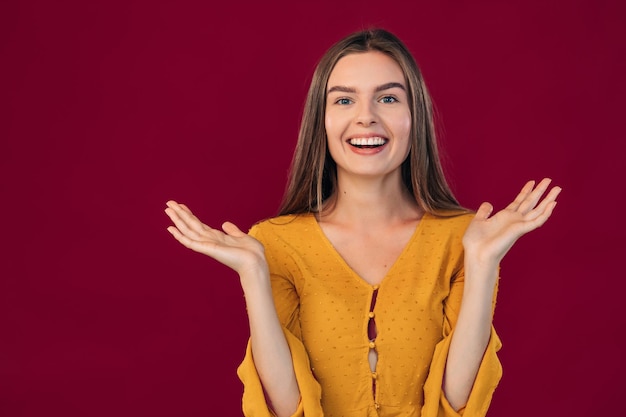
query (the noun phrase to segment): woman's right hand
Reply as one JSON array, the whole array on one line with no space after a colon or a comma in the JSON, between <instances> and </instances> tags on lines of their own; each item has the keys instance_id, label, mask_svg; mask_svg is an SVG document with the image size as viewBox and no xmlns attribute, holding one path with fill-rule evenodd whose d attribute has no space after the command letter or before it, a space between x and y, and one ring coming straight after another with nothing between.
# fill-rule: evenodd
<instances>
[{"instance_id":1,"label":"woman's right hand","mask_svg":"<svg viewBox=\"0 0 626 417\"><path fill-rule=\"evenodd\" d=\"M232 223L226 221L222 226L223 232L205 225L183 204L168 200L165 211L176 226L170 226L166 229L182 244L188 248L211 257L234 270L241 276L260 268L267 271L267 263L265 258L263 245L257 240L242 231Z\"/></svg>"},{"instance_id":2,"label":"woman's right hand","mask_svg":"<svg viewBox=\"0 0 626 417\"><path fill-rule=\"evenodd\" d=\"M195 251L209 256L238 272L244 292L249 320L252 355L257 372L265 392L277 415L292 415L296 409L300 395L289 347L274 305L268 267L263 246L259 241L243 232L232 223L227 222L222 225L223 232L212 228L202 223L185 205L169 200L165 211L175 225L166 228L181 244Z\"/></svg>"}]
</instances>

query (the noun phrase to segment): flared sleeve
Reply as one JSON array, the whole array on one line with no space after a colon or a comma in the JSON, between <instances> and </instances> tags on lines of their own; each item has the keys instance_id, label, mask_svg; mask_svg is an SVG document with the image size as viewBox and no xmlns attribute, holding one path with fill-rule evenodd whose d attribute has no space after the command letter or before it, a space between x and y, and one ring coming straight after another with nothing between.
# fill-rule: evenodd
<instances>
[{"instance_id":1,"label":"flared sleeve","mask_svg":"<svg viewBox=\"0 0 626 417\"><path fill-rule=\"evenodd\" d=\"M452 283L449 295L444 303L444 312L443 339L436 345L430 368L429 375L424 386L424 405L422 411L422 417L482 417L486 415L494 392L502 376L502 366L497 356L502 344L492 325L490 337L468 400L465 406L457 412L452 407L447 400L442 387L448 354L452 337L457 320L463 294L464 282L463 270L461 270ZM496 284L492 302L492 314L494 310L498 286Z\"/></svg>"},{"instance_id":2,"label":"flared sleeve","mask_svg":"<svg viewBox=\"0 0 626 417\"><path fill-rule=\"evenodd\" d=\"M262 231L262 228L257 225L250 230L249 234L264 244L269 267L275 307L289 347L300 394L300 400L296 411L292 416L297 417L303 416L312 417L324 416L321 405L321 388L313 374L307 352L301 340L299 313L299 298L296 286L289 271L289 261L288 256L274 249ZM244 386L244 390L242 398L242 409L245 416L250 417L274 417L267 399L253 359L250 341L248 341L245 357L238 368L237 373Z\"/></svg>"},{"instance_id":3,"label":"flared sleeve","mask_svg":"<svg viewBox=\"0 0 626 417\"><path fill-rule=\"evenodd\" d=\"M313 376L311 370L308 356L300 340L293 335L290 331L284 328L284 332L291 352L295 373L301 395L297 410L292 416L324 416L320 404L321 394L321 388ZM274 415L267 403L263 388L254 364L250 343L248 342L245 358L239 367L237 373L244 386L244 391L242 399L242 408L245 416L254 417L270 417Z\"/></svg>"}]
</instances>

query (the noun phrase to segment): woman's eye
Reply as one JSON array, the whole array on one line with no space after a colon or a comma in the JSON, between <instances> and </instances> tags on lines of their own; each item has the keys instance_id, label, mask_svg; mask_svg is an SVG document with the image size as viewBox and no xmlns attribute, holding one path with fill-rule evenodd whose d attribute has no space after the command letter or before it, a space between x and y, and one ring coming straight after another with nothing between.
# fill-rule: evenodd
<instances>
[{"instance_id":1,"label":"woman's eye","mask_svg":"<svg viewBox=\"0 0 626 417\"><path fill-rule=\"evenodd\" d=\"M337 100L336 103L342 105L347 105L352 103L352 101L350 99L346 98L341 98Z\"/></svg>"},{"instance_id":2,"label":"woman's eye","mask_svg":"<svg viewBox=\"0 0 626 417\"><path fill-rule=\"evenodd\" d=\"M391 96L386 96L380 99L382 100L379 100L383 103L394 103L398 101L395 97Z\"/></svg>"}]
</instances>

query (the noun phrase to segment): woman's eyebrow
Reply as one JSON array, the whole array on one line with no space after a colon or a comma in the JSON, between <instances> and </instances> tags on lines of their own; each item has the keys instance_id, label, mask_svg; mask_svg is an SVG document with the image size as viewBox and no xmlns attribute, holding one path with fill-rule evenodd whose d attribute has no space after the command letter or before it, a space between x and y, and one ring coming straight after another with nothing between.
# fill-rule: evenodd
<instances>
[{"instance_id":1,"label":"woman's eyebrow","mask_svg":"<svg viewBox=\"0 0 626 417\"><path fill-rule=\"evenodd\" d=\"M397 82L390 82L379 86L375 88L375 92L378 92L394 88L399 88L406 92L405 86L401 83ZM356 93L356 89L351 87L343 86L333 86L327 91L327 95L333 92Z\"/></svg>"},{"instance_id":2,"label":"woman's eyebrow","mask_svg":"<svg viewBox=\"0 0 626 417\"><path fill-rule=\"evenodd\" d=\"M395 88L399 88L403 90L403 91L407 91L404 85L400 83L396 82L389 82L378 87L374 90L377 92L383 91L389 89Z\"/></svg>"},{"instance_id":3,"label":"woman's eyebrow","mask_svg":"<svg viewBox=\"0 0 626 417\"><path fill-rule=\"evenodd\" d=\"M332 86L327 92L327 94L334 92L356 93L356 89L352 88L353 87L341 86Z\"/></svg>"}]
</instances>

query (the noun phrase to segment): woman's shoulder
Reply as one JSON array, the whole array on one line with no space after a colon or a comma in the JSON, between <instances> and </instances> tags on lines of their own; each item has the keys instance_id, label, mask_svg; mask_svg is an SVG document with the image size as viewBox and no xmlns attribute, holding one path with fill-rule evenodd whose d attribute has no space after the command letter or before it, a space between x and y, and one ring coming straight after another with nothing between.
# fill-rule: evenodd
<instances>
[{"instance_id":1,"label":"woman's shoulder","mask_svg":"<svg viewBox=\"0 0 626 417\"><path fill-rule=\"evenodd\" d=\"M442 233L457 234L463 234L474 217L475 213L468 210L466 211L446 211L435 213L429 213L425 215L427 222L433 227L437 229Z\"/></svg>"},{"instance_id":2,"label":"woman's shoulder","mask_svg":"<svg viewBox=\"0 0 626 417\"><path fill-rule=\"evenodd\" d=\"M279 235L299 233L311 226L311 221L314 220L314 215L310 213L306 213L304 214L295 214L285 215L269 218L256 222L250 229L249 234L255 236L260 234L267 235Z\"/></svg>"}]
</instances>

